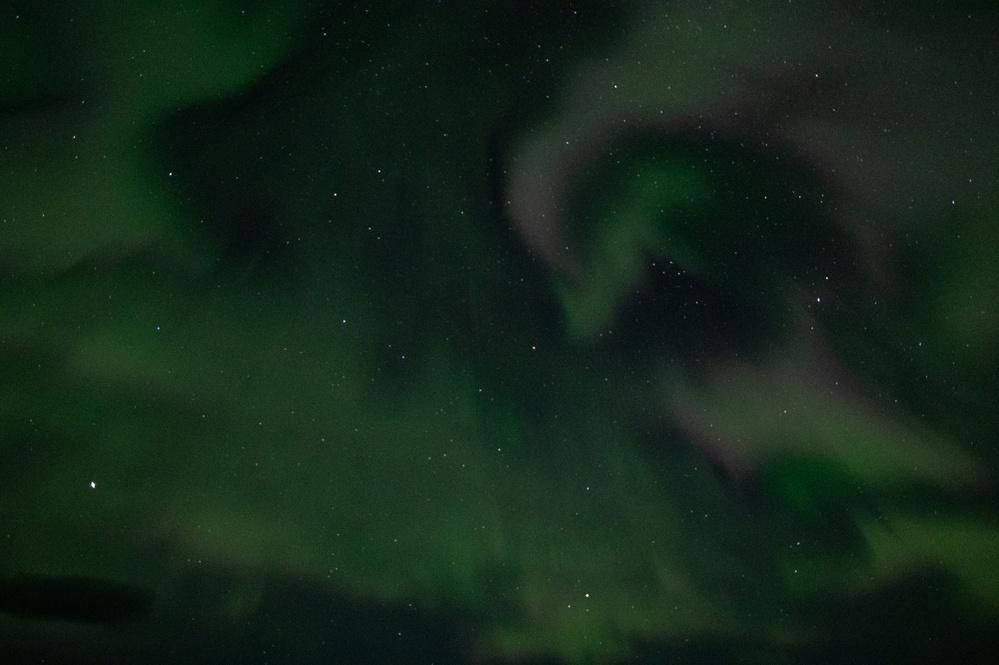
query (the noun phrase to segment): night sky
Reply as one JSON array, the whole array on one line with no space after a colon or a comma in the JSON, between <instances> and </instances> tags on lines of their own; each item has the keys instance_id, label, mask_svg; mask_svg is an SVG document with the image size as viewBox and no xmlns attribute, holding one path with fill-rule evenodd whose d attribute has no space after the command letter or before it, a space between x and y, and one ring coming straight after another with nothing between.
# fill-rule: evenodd
<instances>
[{"instance_id":1,"label":"night sky","mask_svg":"<svg viewBox=\"0 0 999 665\"><path fill-rule=\"evenodd\" d=\"M76 5L9 1L0 12L0 566L0 656L5 662L484 663L494 664L986 662L999 624L999 60L994 37L999 15L988 3L731 2L279 2L94 0Z\"/></svg>"}]
</instances>

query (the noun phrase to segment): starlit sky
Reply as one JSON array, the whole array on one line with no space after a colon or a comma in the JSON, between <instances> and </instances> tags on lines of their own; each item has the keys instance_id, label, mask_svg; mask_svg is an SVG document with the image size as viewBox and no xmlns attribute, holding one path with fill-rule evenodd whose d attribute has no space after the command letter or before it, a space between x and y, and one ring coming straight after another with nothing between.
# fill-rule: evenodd
<instances>
[{"instance_id":1,"label":"starlit sky","mask_svg":"<svg viewBox=\"0 0 999 665\"><path fill-rule=\"evenodd\" d=\"M972 661L985 655L999 624L999 231L999 65L990 3L899 2L899 8L805 1L472 3L178 0L173 2L7 3L0 14L0 400L0 658L108 662L555 663Z\"/></svg>"}]
</instances>

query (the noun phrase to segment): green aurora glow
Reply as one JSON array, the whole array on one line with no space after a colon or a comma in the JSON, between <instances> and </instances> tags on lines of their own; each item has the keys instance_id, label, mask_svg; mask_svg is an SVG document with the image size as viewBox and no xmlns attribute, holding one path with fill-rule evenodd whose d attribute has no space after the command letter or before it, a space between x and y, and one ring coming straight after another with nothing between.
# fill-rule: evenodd
<instances>
[{"instance_id":1,"label":"green aurora glow","mask_svg":"<svg viewBox=\"0 0 999 665\"><path fill-rule=\"evenodd\" d=\"M999 166L991 112L999 98L988 25L996 14L977 6L930 20L805 4L676 4L670 12L592 2L520 12L495 1L434 10L416 3L366 10L309 2L235 4L218 0L58 11L24 3L0 22L0 57L13 65L0 85L0 526L0 579L38 579L72 597L79 579L109 579L108 600L155 597L147 617L111 627L0 612L0 654L140 656L149 662L215 662L236 654L247 662L565 662L832 662L974 654L999 624L995 398L999 373L999 196L992 189ZM83 604L97 618L126 613Z\"/></svg>"}]
</instances>

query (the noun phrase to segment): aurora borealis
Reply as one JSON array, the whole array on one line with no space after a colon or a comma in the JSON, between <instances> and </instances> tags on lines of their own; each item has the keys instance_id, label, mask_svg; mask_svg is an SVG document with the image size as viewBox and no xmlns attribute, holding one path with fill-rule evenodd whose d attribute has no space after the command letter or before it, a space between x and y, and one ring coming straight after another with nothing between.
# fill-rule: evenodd
<instances>
[{"instance_id":1,"label":"aurora borealis","mask_svg":"<svg viewBox=\"0 0 999 665\"><path fill-rule=\"evenodd\" d=\"M999 417L999 214L995 11L977 3L912 3L906 11L809 2L437 3L209 2L85 3L75 10L14 3L0 19L0 254L0 654L13 662L621 663L993 661L987 650L999 622Z\"/></svg>"}]
</instances>

